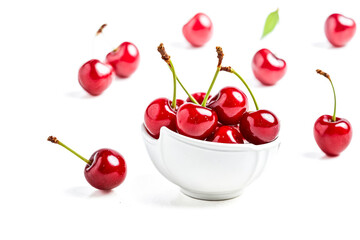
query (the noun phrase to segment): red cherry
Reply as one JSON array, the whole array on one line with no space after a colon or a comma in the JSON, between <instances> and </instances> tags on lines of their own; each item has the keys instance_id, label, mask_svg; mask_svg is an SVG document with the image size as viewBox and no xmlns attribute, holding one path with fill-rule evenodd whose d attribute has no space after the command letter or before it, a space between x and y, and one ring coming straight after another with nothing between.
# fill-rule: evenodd
<instances>
[{"instance_id":1,"label":"red cherry","mask_svg":"<svg viewBox=\"0 0 360 240\"><path fill-rule=\"evenodd\" d=\"M166 127L173 131L176 131L176 114L175 110L171 108L171 103L172 103L169 99L165 98L158 98L149 104L145 112L144 117L144 123L145 127L151 136L157 139L159 138L160 132L161 127L165 126ZM184 102L181 100L177 100L177 104L181 104Z\"/></svg>"},{"instance_id":2,"label":"red cherry","mask_svg":"<svg viewBox=\"0 0 360 240\"><path fill-rule=\"evenodd\" d=\"M198 92L191 94L196 101L201 104L203 101L206 95L206 93L204 92ZM192 102L190 98L188 97L186 100L186 102ZM211 96L210 94L208 100L209 101L211 97Z\"/></svg>"},{"instance_id":3,"label":"red cherry","mask_svg":"<svg viewBox=\"0 0 360 240\"><path fill-rule=\"evenodd\" d=\"M252 69L255 76L262 84L267 85L273 85L278 81L285 75L286 71L286 63L285 61L281 59L276 57L270 50L266 49L260 49L254 56L252 62Z\"/></svg>"},{"instance_id":4,"label":"red cherry","mask_svg":"<svg viewBox=\"0 0 360 240\"><path fill-rule=\"evenodd\" d=\"M127 170L125 161L121 154L114 150L105 148L96 151L92 155L89 160L90 164L86 165L84 172L86 180L94 187L101 190L109 190L114 188L120 185L125 179Z\"/></svg>"},{"instance_id":5,"label":"red cherry","mask_svg":"<svg viewBox=\"0 0 360 240\"><path fill-rule=\"evenodd\" d=\"M114 69L117 76L121 78L126 78L130 76L137 68L139 64L140 58L139 52L136 46L133 44L129 42L123 42L120 46L111 52L106 56L106 59L107 63L111 65Z\"/></svg>"},{"instance_id":6,"label":"red cherry","mask_svg":"<svg viewBox=\"0 0 360 240\"><path fill-rule=\"evenodd\" d=\"M220 122L225 125L235 125L239 123L241 117L248 109L248 100L244 92L243 92L237 88L233 87L225 87L219 91L219 93L214 96L209 102L207 106L212 109L216 112Z\"/></svg>"},{"instance_id":7,"label":"red cherry","mask_svg":"<svg viewBox=\"0 0 360 240\"><path fill-rule=\"evenodd\" d=\"M356 30L356 24L354 20L350 18L348 18L340 14L331 14L327 19L325 23L325 33L328 40L333 46L337 47L341 47L347 44L351 39L354 35Z\"/></svg>"},{"instance_id":8,"label":"red cherry","mask_svg":"<svg viewBox=\"0 0 360 240\"><path fill-rule=\"evenodd\" d=\"M213 31L213 25L210 19L206 14L202 13L198 13L184 25L182 30L183 32L184 37L186 38L189 43L195 47L199 47L204 45L205 43L209 41L212 35Z\"/></svg>"},{"instance_id":9,"label":"red cherry","mask_svg":"<svg viewBox=\"0 0 360 240\"><path fill-rule=\"evenodd\" d=\"M243 140L242 136L239 131L239 130L232 126L220 126L215 132L213 136L206 140L208 140L209 141L223 143L244 143Z\"/></svg>"},{"instance_id":10,"label":"red cherry","mask_svg":"<svg viewBox=\"0 0 360 240\"><path fill-rule=\"evenodd\" d=\"M176 117L176 127L179 133L186 136L202 140L206 139L215 129L217 125L218 119L216 113L211 109L190 103L184 103L178 110Z\"/></svg>"},{"instance_id":11,"label":"red cherry","mask_svg":"<svg viewBox=\"0 0 360 240\"><path fill-rule=\"evenodd\" d=\"M103 63L96 59L92 59L80 67L78 74L78 80L81 86L90 94L94 96L100 95L111 83L113 79L113 70L111 66Z\"/></svg>"},{"instance_id":12,"label":"red cherry","mask_svg":"<svg viewBox=\"0 0 360 240\"><path fill-rule=\"evenodd\" d=\"M62 146L80 158L87 163L84 171L85 177L89 184L98 189L103 190L109 190L114 188L120 185L124 180L126 176L127 170L126 163L123 157L117 151L105 148L98 150L94 152L89 160L81 156L54 137L50 136L47 140Z\"/></svg>"},{"instance_id":13,"label":"red cherry","mask_svg":"<svg viewBox=\"0 0 360 240\"><path fill-rule=\"evenodd\" d=\"M323 115L318 118L315 123L314 128L314 136L317 143L321 150L326 154L330 156L338 156L341 152L345 150L350 143L352 136L352 128L349 121L345 119L341 118L336 118L336 121L332 121L332 116L328 115Z\"/></svg>"},{"instance_id":14,"label":"red cherry","mask_svg":"<svg viewBox=\"0 0 360 240\"><path fill-rule=\"evenodd\" d=\"M240 131L243 137L249 142L257 145L267 143L275 140L278 136L280 128L280 123L278 119L275 114L267 110L259 110L252 112L246 112L243 116L240 121Z\"/></svg>"},{"instance_id":15,"label":"red cherry","mask_svg":"<svg viewBox=\"0 0 360 240\"><path fill-rule=\"evenodd\" d=\"M329 75L321 70L317 69L316 72L321 75L327 78L330 82L333 90L334 98L334 109L333 116L325 115L318 118L314 125L314 136L317 143L321 150L326 154L330 156L336 156L340 154L350 143L352 136L352 128L349 121L343 118L336 117L336 95L334 86L331 79Z\"/></svg>"}]
</instances>

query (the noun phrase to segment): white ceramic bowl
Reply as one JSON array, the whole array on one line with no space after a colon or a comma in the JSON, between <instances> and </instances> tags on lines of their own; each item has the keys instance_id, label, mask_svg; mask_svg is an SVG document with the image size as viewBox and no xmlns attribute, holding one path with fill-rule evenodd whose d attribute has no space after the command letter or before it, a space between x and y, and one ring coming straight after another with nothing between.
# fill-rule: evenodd
<instances>
[{"instance_id":1,"label":"white ceramic bowl","mask_svg":"<svg viewBox=\"0 0 360 240\"><path fill-rule=\"evenodd\" d=\"M159 139L155 139L150 136L142 124L142 134L149 155L153 163L160 173L170 181L179 186L183 193L194 198L206 200L221 200L230 199L239 196L245 188L260 175L268 159L272 158L277 153L280 143L279 139L269 143L261 145L245 144L230 144L216 143L198 140L187 137L174 132L165 127L161 128Z\"/></svg>"}]
</instances>

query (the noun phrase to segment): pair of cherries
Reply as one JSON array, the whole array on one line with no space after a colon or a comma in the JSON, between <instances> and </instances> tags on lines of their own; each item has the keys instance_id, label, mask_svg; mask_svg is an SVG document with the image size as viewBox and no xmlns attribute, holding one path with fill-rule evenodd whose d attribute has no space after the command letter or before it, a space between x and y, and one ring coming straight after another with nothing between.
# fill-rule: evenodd
<instances>
[{"instance_id":1,"label":"pair of cherries","mask_svg":"<svg viewBox=\"0 0 360 240\"><path fill-rule=\"evenodd\" d=\"M123 42L115 49L107 54L105 62L95 59L90 60L81 66L78 73L78 80L83 89L89 93L90 95L97 96L99 95L110 86L114 78L114 72L117 77L122 78L126 78L133 74L137 68L139 64L140 58L139 52L137 48L133 43L129 42ZM105 24L98 30L97 34L101 33L106 24Z\"/></svg>"},{"instance_id":2,"label":"pair of cherries","mask_svg":"<svg viewBox=\"0 0 360 240\"><path fill-rule=\"evenodd\" d=\"M195 139L226 143L244 143L243 138L249 142L255 144L262 144L270 142L277 138L279 132L280 124L275 114L267 110L259 110L254 97L244 80L230 67L221 67L223 55L221 47L217 47L219 61L215 75L207 93L196 93L191 95L184 89L189 97L186 102L182 100L171 100L164 98L159 98L150 103L145 112L144 119L144 124L149 134L155 138L159 138L161 127L166 127L181 134ZM227 71L235 74L245 85L253 98L257 111L252 112L248 112L248 101L246 95L240 90L234 87L226 87L220 90L220 92L210 99L210 92L220 71ZM173 68L170 58L165 52L162 44L161 44L163 52L160 52L163 58L168 64L173 73L174 77L180 84L184 88L178 79Z\"/></svg>"}]
</instances>

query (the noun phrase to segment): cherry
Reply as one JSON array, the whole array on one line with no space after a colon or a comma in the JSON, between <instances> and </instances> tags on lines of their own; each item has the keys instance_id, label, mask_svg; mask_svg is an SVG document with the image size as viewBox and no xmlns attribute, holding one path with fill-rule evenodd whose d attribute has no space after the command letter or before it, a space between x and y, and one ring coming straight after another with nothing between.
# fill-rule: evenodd
<instances>
[{"instance_id":1,"label":"cherry","mask_svg":"<svg viewBox=\"0 0 360 240\"><path fill-rule=\"evenodd\" d=\"M267 110L259 110L259 108L252 92L245 81L235 70L230 67L221 67L221 71L226 71L234 74L240 79L248 90L254 102L256 109L256 111L244 113L240 120L240 131L243 137L249 142L257 145L267 143L277 139L280 128L280 123L278 119L275 114Z\"/></svg>"},{"instance_id":2,"label":"cherry","mask_svg":"<svg viewBox=\"0 0 360 240\"><path fill-rule=\"evenodd\" d=\"M109 65L103 63L96 59L92 59L80 67L78 74L78 80L81 86L91 95L96 96L101 94L111 83L113 79L113 68Z\"/></svg>"},{"instance_id":3,"label":"cherry","mask_svg":"<svg viewBox=\"0 0 360 240\"><path fill-rule=\"evenodd\" d=\"M103 190L110 190L120 185L124 180L126 176L127 170L125 161L123 157L117 151L110 149L106 149L106 148L95 151L92 155L89 160L83 157L68 147L57 139L56 137L50 136L48 140L65 148L74 154L87 163L84 171L85 177L89 184L98 189Z\"/></svg>"},{"instance_id":4,"label":"cherry","mask_svg":"<svg viewBox=\"0 0 360 240\"><path fill-rule=\"evenodd\" d=\"M111 52L107 54L106 58L106 62L111 65L114 69L116 74L119 78L126 78L133 74L135 70L136 70L138 66L140 61L140 57L139 52L137 48L133 43L127 42L123 42L121 45Z\"/></svg>"},{"instance_id":5,"label":"cherry","mask_svg":"<svg viewBox=\"0 0 360 240\"><path fill-rule=\"evenodd\" d=\"M281 59L276 57L270 50L266 49L260 49L254 56L252 62L252 69L255 76L262 84L267 85L273 85L278 81L285 75L286 71L286 63L285 61Z\"/></svg>"},{"instance_id":6,"label":"cherry","mask_svg":"<svg viewBox=\"0 0 360 240\"><path fill-rule=\"evenodd\" d=\"M223 143L244 143L243 138L239 131L239 130L232 126L219 126L213 135L207 139L209 141Z\"/></svg>"},{"instance_id":7,"label":"cherry","mask_svg":"<svg viewBox=\"0 0 360 240\"><path fill-rule=\"evenodd\" d=\"M194 99L199 103L202 103L206 95L206 93L204 92L198 92L191 94ZM192 102L192 100L188 97L186 100L186 102ZM211 97L211 96L210 94L208 100L209 101Z\"/></svg>"},{"instance_id":8,"label":"cherry","mask_svg":"<svg viewBox=\"0 0 360 240\"><path fill-rule=\"evenodd\" d=\"M340 14L331 14L327 19L325 23L325 33L328 40L333 46L337 47L341 47L347 44L351 39L354 35L356 30L356 24L354 20L350 18L348 18Z\"/></svg>"},{"instance_id":9,"label":"cherry","mask_svg":"<svg viewBox=\"0 0 360 240\"><path fill-rule=\"evenodd\" d=\"M216 112L220 122L225 125L235 125L239 123L240 119L244 113L248 110L248 100L244 92L234 87L225 87L219 91L219 93L214 96L207 105L208 107L212 109Z\"/></svg>"},{"instance_id":10,"label":"cherry","mask_svg":"<svg viewBox=\"0 0 360 240\"><path fill-rule=\"evenodd\" d=\"M145 127L151 136L158 139L160 134L160 129L164 126L173 131L176 131L176 111L170 106L172 105L171 101L166 98L158 98L149 104L145 111L144 118L144 123Z\"/></svg>"},{"instance_id":11,"label":"cherry","mask_svg":"<svg viewBox=\"0 0 360 240\"><path fill-rule=\"evenodd\" d=\"M273 141L278 135L280 128L280 124L275 114L270 111L266 110L259 110L252 112L246 112L243 116L240 121L240 130L244 138L249 142L257 145L267 143Z\"/></svg>"},{"instance_id":12,"label":"cherry","mask_svg":"<svg viewBox=\"0 0 360 240\"><path fill-rule=\"evenodd\" d=\"M201 140L205 139L214 131L217 126L218 119L216 113L211 109L198 105L191 103L184 103L178 110L176 117L176 128L180 134Z\"/></svg>"},{"instance_id":13,"label":"cherry","mask_svg":"<svg viewBox=\"0 0 360 240\"><path fill-rule=\"evenodd\" d=\"M210 19L206 14L202 13L198 13L192 18L184 25L182 30L183 34L186 39L192 46L197 47L203 46L205 43L209 41L212 35L213 31L213 25Z\"/></svg>"},{"instance_id":14,"label":"cherry","mask_svg":"<svg viewBox=\"0 0 360 240\"><path fill-rule=\"evenodd\" d=\"M340 118L336 117L336 98L335 89L329 74L326 73L318 69L317 73L327 78L330 82L332 86L334 97L334 111L333 116L327 115L323 115L319 117L316 121L314 125L314 136L317 143L320 148L323 152L329 156L336 156L346 149L350 143L352 136L352 128L350 122L344 118Z\"/></svg>"}]
</instances>

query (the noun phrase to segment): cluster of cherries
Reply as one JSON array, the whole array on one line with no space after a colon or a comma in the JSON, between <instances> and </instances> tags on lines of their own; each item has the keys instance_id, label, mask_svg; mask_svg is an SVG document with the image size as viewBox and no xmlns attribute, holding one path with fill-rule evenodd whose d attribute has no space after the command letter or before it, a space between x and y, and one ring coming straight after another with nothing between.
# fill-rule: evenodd
<instances>
[{"instance_id":1,"label":"cluster of cherries","mask_svg":"<svg viewBox=\"0 0 360 240\"><path fill-rule=\"evenodd\" d=\"M83 89L91 95L96 96L100 95L103 91L109 87L113 80L115 75L120 78L126 78L133 74L137 68L139 64L140 59L139 52L137 48L133 43L127 42L123 42L116 48L112 51L107 54L105 62L101 62L100 60L96 59L92 59L87 62L80 67L78 74L78 80ZM96 33L99 35L107 24L103 24Z\"/></svg>"},{"instance_id":2,"label":"cluster of cherries","mask_svg":"<svg viewBox=\"0 0 360 240\"><path fill-rule=\"evenodd\" d=\"M196 139L222 143L244 143L245 140L250 143L257 144L262 144L270 142L277 138L280 128L280 124L278 119L275 114L267 110L259 110L258 106L253 94L244 80L233 68L220 66L224 55L220 46L216 48L218 56L218 63L216 72L207 93L200 92L190 95L177 76L169 56L166 52L163 44L159 44L158 50L172 72L174 83L174 92L172 101L166 98L159 98L150 103L145 112L144 117L144 125L150 135L155 138L159 138L161 128L166 127L183 135ZM222 89L214 96L210 98L210 92L220 71L226 71L235 74L245 85L252 97L257 111L249 111L249 106L248 99L244 92L234 87L226 87ZM188 96L186 102L176 98L176 81L180 84Z\"/></svg>"}]
</instances>

